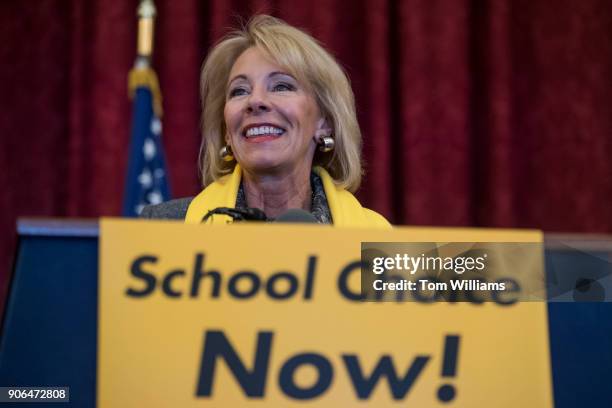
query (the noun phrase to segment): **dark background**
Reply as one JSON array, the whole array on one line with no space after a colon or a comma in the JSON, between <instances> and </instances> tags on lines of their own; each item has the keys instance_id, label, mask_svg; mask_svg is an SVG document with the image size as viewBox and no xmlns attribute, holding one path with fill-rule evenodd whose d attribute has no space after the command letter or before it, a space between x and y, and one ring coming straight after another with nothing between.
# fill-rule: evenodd
<instances>
[{"instance_id":1,"label":"dark background","mask_svg":"<svg viewBox=\"0 0 612 408\"><path fill-rule=\"evenodd\" d=\"M156 0L158 12L154 61L164 98L164 138L174 196L195 195L199 190L197 159L199 143L199 68L208 49L229 28L255 13L270 13L310 32L336 56L350 76L356 96L359 118L364 136L365 180L358 195L363 204L380 212L396 224L538 228L547 231L584 232L612 232L612 3L607 0L518 0L496 1L458 0L384 0L236 1ZM127 74L135 59L137 0L4 0L0 2L0 220L0 299L4 293L15 241L15 221L18 216L94 217L119 214L124 186L132 108L127 96Z\"/></svg>"}]
</instances>

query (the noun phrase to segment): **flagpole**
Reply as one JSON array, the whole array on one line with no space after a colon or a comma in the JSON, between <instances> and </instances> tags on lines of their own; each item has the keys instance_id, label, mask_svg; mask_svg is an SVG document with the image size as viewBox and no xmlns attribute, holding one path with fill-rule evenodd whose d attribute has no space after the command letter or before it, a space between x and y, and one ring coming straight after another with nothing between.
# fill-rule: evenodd
<instances>
[{"instance_id":1,"label":"flagpole","mask_svg":"<svg viewBox=\"0 0 612 408\"><path fill-rule=\"evenodd\" d=\"M131 98L133 98L136 89L140 86L146 86L151 90L153 97L153 102L155 114L160 118L163 116L162 102L162 98L157 76L152 68L151 60L153 51L154 27L155 19L157 14L155 5L152 0L141 0L137 9L138 22L137 55L135 62L134 67L130 72L128 80L128 91Z\"/></svg>"},{"instance_id":2,"label":"flagpole","mask_svg":"<svg viewBox=\"0 0 612 408\"><path fill-rule=\"evenodd\" d=\"M138 9L138 33L136 66L142 65L149 66L153 50L154 24L156 15L156 10L154 2L151 0L141 0Z\"/></svg>"}]
</instances>

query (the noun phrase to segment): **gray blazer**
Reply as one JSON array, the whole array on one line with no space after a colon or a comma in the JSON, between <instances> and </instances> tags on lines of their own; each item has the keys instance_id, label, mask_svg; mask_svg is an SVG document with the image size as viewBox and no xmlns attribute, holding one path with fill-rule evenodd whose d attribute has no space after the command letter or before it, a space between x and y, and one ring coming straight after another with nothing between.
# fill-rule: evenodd
<instances>
[{"instance_id":1,"label":"gray blazer","mask_svg":"<svg viewBox=\"0 0 612 408\"><path fill-rule=\"evenodd\" d=\"M193 199L193 197L188 197L184 198L176 199L155 205L149 205L144 207L140 215L141 218L158 219L184 219L189 205Z\"/></svg>"}]
</instances>

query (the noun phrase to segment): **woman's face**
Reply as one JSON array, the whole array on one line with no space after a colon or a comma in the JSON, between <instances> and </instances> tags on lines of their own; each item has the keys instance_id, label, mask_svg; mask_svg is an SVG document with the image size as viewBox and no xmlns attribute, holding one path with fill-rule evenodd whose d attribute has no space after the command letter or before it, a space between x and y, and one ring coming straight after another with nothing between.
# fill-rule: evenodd
<instances>
[{"instance_id":1,"label":"woman's face","mask_svg":"<svg viewBox=\"0 0 612 408\"><path fill-rule=\"evenodd\" d=\"M243 52L232 67L227 88L224 116L227 132L225 136L226 142L231 145L236 160L246 171L262 175L304 171L309 174L316 146L315 136L319 130L325 131L325 125L314 97L307 89L292 76L265 56L259 49L252 47Z\"/></svg>"}]
</instances>

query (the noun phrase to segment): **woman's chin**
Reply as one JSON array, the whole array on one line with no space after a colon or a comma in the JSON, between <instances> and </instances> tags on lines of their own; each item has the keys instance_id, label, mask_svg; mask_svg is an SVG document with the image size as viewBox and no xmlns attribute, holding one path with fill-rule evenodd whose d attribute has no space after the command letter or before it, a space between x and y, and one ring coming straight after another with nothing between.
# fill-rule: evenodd
<instances>
[{"instance_id":1,"label":"woman's chin","mask_svg":"<svg viewBox=\"0 0 612 408\"><path fill-rule=\"evenodd\" d=\"M246 171L250 173L257 174L275 174L283 171L283 169L287 169L291 167L289 160L281 160L277 157L259 157L255 158L251 157L248 161L244 161L240 164L242 168Z\"/></svg>"}]
</instances>

